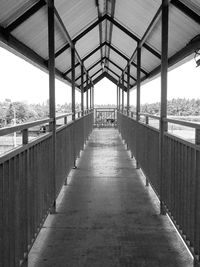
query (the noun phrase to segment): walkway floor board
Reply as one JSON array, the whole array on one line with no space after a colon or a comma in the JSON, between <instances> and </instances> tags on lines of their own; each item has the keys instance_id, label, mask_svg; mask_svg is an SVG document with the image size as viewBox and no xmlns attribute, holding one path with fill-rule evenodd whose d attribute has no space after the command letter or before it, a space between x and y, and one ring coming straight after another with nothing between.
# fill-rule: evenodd
<instances>
[{"instance_id":1,"label":"walkway floor board","mask_svg":"<svg viewBox=\"0 0 200 267\"><path fill-rule=\"evenodd\" d=\"M192 260L175 230L166 216L159 215L159 204L157 199L151 188L145 186L144 178L138 170L136 170L134 161L126 150L120 138L117 130L113 129L94 130L88 143L78 162L78 168L70 173L68 180L68 185L63 187L57 202L57 213L54 215L49 215L29 255L29 266L33 267L49 267L53 266L66 267L119 267L191 267L192 265Z\"/></svg>"}]
</instances>

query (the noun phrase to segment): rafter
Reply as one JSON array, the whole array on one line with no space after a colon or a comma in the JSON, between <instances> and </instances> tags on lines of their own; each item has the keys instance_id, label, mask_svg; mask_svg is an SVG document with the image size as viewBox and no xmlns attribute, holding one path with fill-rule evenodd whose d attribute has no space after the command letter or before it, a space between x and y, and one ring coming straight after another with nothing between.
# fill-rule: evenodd
<instances>
[{"instance_id":1,"label":"rafter","mask_svg":"<svg viewBox=\"0 0 200 267\"><path fill-rule=\"evenodd\" d=\"M194 40L190 42L182 49L168 59L168 68L169 68L181 61L185 58L189 56L197 50L200 46L200 36L194 39ZM160 65L154 69L149 73L148 77L143 77L141 80L141 82L144 82L147 78L151 79L160 73L161 67L161 65ZM132 87L135 87L136 85L136 83L134 83Z\"/></svg>"},{"instance_id":2,"label":"rafter","mask_svg":"<svg viewBox=\"0 0 200 267\"><path fill-rule=\"evenodd\" d=\"M112 0L111 3L111 18L114 19L115 8L116 0ZM110 27L109 38L108 43L111 44L112 40L113 27L113 23L111 21L110 23ZM109 60L110 56L110 48L108 48L108 52L107 57ZM109 64L108 65L109 67Z\"/></svg>"},{"instance_id":3,"label":"rafter","mask_svg":"<svg viewBox=\"0 0 200 267\"><path fill-rule=\"evenodd\" d=\"M118 22L114 19L107 15L106 18L107 19L111 22L122 31L130 37L137 42L138 42L142 41L135 35L126 28L123 26ZM161 59L161 55L156 50L145 43L143 44L144 48L145 48L155 56L160 59Z\"/></svg>"},{"instance_id":4,"label":"rafter","mask_svg":"<svg viewBox=\"0 0 200 267\"><path fill-rule=\"evenodd\" d=\"M10 24L7 26L5 30L8 32L10 32L17 28L19 26L25 21L33 15L40 9L44 6L46 5L46 4L45 0L41 0L35 4L29 9L19 17Z\"/></svg>"},{"instance_id":5,"label":"rafter","mask_svg":"<svg viewBox=\"0 0 200 267\"><path fill-rule=\"evenodd\" d=\"M100 63L101 63L102 59L100 59L91 66L86 70L89 72L91 70ZM77 77L76 80L80 79L81 77L81 75ZM105 58L104 56L103 60Z\"/></svg>"},{"instance_id":6,"label":"rafter","mask_svg":"<svg viewBox=\"0 0 200 267\"><path fill-rule=\"evenodd\" d=\"M199 24L200 24L200 16L192 10L182 2L179 0L171 0L171 4L172 4L181 11L189 17L194 21Z\"/></svg>"},{"instance_id":7,"label":"rafter","mask_svg":"<svg viewBox=\"0 0 200 267\"><path fill-rule=\"evenodd\" d=\"M88 33L98 25L105 19L105 16L103 16L99 18L84 30L73 39L72 40L73 43L76 43L78 41L84 36ZM55 53L55 57L57 57L65 51L71 46L68 43L66 44L60 49Z\"/></svg>"},{"instance_id":8,"label":"rafter","mask_svg":"<svg viewBox=\"0 0 200 267\"><path fill-rule=\"evenodd\" d=\"M7 33L4 28L0 27L0 41L10 47L15 51L20 54L23 58L25 57L29 59L31 63L33 62L39 66L39 68L44 69L42 70L48 71L48 65L45 59L43 58L34 51L24 44L17 39L11 34ZM71 83L71 78L70 80L67 76L66 78L61 71L57 69L55 69L56 77L62 81ZM77 83L76 86L77 87L78 87Z\"/></svg>"}]
</instances>

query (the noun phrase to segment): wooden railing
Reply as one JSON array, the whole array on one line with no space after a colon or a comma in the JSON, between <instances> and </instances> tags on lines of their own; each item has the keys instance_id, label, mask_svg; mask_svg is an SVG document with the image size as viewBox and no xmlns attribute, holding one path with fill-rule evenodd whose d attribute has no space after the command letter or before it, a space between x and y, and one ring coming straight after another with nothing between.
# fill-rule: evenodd
<instances>
[{"instance_id":1,"label":"wooden railing","mask_svg":"<svg viewBox=\"0 0 200 267\"><path fill-rule=\"evenodd\" d=\"M172 119L165 119L166 124L166 131L164 134L164 154L162 155L164 160L163 180L161 186L160 173L160 169L159 171L161 156L159 153L159 137L160 133L158 129L149 125L149 119L151 118L160 122L160 117L146 114L140 114L141 118L141 121L137 121L133 118L134 114L128 117L122 113L118 113L118 127L121 134L132 154L133 154L146 177L148 186L149 181L158 197L160 197L161 190L164 192L162 202L163 200L166 211L173 221L184 240L194 257L195 266L199 266L200 246L200 161L200 157L199 134L200 124ZM196 133L194 143L183 139L171 133L167 129L169 123L177 124L193 128Z\"/></svg>"},{"instance_id":2,"label":"wooden railing","mask_svg":"<svg viewBox=\"0 0 200 267\"><path fill-rule=\"evenodd\" d=\"M87 114L77 119L73 122L67 123L67 118L73 114L65 114L57 117L56 120L64 118L64 124L56 129L56 175L52 178L52 133L48 132L32 141L28 140L28 132L29 128L37 125L41 125L52 122L48 119L0 129L0 136L12 133L16 131L22 131L23 135L23 144L9 152L3 154L0 158L0 266L6 267L9 266L25 266L27 263L27 255L39 231L40 230L54 200L54 192L53 187L55 182L56 190L56 196L65 182L69 172L73 166L74 160L79 154L84 147L85 142L92 130L93 124L93 111L86 111Z\"/></svg>"},{"instance_id":3,"label":"wooden railing","mask_svg":"<svg viewBox=\"0 0 200 267\"><path fill-rule=\"evenodd\" d=\"M117 123L117 109L115 108L95 108L94 111L94 127L102 128L109 127L116 127Z\"/></svg>"}]
</instances>

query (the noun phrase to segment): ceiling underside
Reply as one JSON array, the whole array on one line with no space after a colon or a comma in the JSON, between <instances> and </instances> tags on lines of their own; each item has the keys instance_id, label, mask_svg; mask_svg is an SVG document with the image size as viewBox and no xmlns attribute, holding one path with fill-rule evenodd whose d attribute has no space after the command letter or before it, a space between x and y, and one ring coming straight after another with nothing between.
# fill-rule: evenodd
<instances>
[{"instance_id":1,"label":"ceiling underside","mask_svg":"<svg viewBox=\"0 0 200 267\"><path fill-rule=\"evenodd\" d=\"M117 84L122 73L133 54L138 44L144 37L149 26L160 9L162 0L106 0L55 0L55 9L65 28L64 32L57 15L55 18L55 64L57 77L70 83L71 81L71 52L69 40L66 36L66 32L74 44L79 58L75 62L75 71L76 87L80 88L81 84L81 66L80 61L84 62L84 66L94 84L105 77ZM7 45L41 68L48 69L48 16L46 0L0 0L0 41ZM169 65L173 65L194 52L200 45L199 37L200 31L200 0L171 0L169 10ZM158 74L160 70L161 58L161 14L159 14L141 49L141 77L143 81ZM133 57L130 69L130 82L132 88L136 85L137 71L137 57ZM124 88L126 91L128 75L124 74ZM87 90L86 74L84 75L84 86Z\"/></svg>"}]
</instances>

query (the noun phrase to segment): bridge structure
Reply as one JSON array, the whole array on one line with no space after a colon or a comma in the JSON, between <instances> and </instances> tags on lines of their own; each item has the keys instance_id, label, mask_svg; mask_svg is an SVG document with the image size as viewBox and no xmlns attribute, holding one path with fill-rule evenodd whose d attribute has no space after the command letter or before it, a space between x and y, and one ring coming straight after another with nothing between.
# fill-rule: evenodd
<instances>
[{"instance_id":1,"label":"bridge structure","mask_svg":"<svg viewBox=\"0 0 200 267\"><path fill-rule=\"evenodd\" d=\"M9 0L0 2L0 38L1 46L30 62L49 74L49 117L40 121L31 122L0 129L0 136L20 131L22 135L22 145L0 156L0 266L158 266L199 266L200 246L200 175L199 124L171 119L167 117L167 79L169 70L200 54L200 3L195 0L123 0L86 0L82 1L50 0L36 0L16 1ZM115 83L117 92L116 109L106 118L106 123L112 125L112 129L93 129L98 122L94 120L94 115L102 111L94 111L94 86L104 77ZM72 224L58 226L59 222L48 228L67 231L66 240L59 238L59 244L66 249L63 253L57 251L58 258L51 261L54 252L50 251L48 258L39 259L39 252L44 249L38 243L37 239L48 225L45 220L50 216L59 217L59 213L67 216L72 213L76 213ZM131 183L140 179L139 168L145 176L147 188L150 184L159 201L159 216L165 220L170 218L193 257L193 263L187 257L183 246L178 243L179 250L169 245L172 240L166 238L170 230L163 234L164 221L160 228L149 219L158 212L158 207L151 210L146 205L151 200L143 195L146 188ZM160 116L140 113L140 85L158 76L161 75L161 107ZM85 192L86 196L80 199L86 204L71 211L67 201L63 212L62 200L57 201L64 187L68 187L68 177L72 168L74 173L73 181L79 181L81 177L86 177L90 190ZM55 78L71 85L72 95L72 122L68 120L69 113L56 117L55 102ZM176 124L193 128L195 133L194 142L184 140L169 132L169 124ZM49 124L49 131L33 141L29 137L29 129L34 126ZM101 217L102 211L101 205L108 208L106 216L116 216L109 227L109 246L106 241L105 223ZM103 224L90 225L91 221L81 225L81 208L89 218L96 216ZM136 113L130 112L130 90L137 90ZM100 158L101 166L114 171L105 174L103 169L98 172L98 155L102 147L106 148ZM81 110L75 111L75 89L81 93ZM130 152L129 160L123 151L124 147L116 134L116 127ZM100 238L91 239L82 232L90 230ZM66 190L65 194L73 199L69 203L77 203L77 197ZM89 202L95 202L95 213L90 214ZM103 187L92 187L92 183L100 184L99 180L106 181ZM126 178L120 184L113 182L114 178ZM144 222L149 220L149 224L137 226L138 219ZM77 248L80 240L87 248L86 252L82 247ZM85 163L80 163L85 152L88 156ZM150 124L152 120L157 120L157 129ZM135 165L127 165L133 156L135 160ZM163 253L158 253L164 242L166 246ZM63 120L63 124L57 128L57 119ZM116 240L116 228L122 233ZM130 191L132 186L142 191ZM107 253L110 249L113 253L111 258ZM146 238L148 247L141 242ZM87 188L83 182L78 187ZM119 155L127 160L119 161ZM162 235L156 236L158 228ZM144 216L138 216L141 209ZM140 196L144 196L144 201L140 201ZM102 196L106 197L107 202L103 201ZM178 234L171 230L172 236ZM134 223L139 231L135 232ZM91 193L94 188L97 195ZM122 216L126 212L130 217ZM161 246L158 240L164 240ZM84 202L88 195L91 198ZM60 263L59 257L65 260ZM90 174L86 175L87 167ZM72 240L73 248L69 245ZM150 228L152 235L148 235ZM34 244L39 246L38 251ZM104 163L106 156L110 155Z\"/></svg>"}]
</instances>

